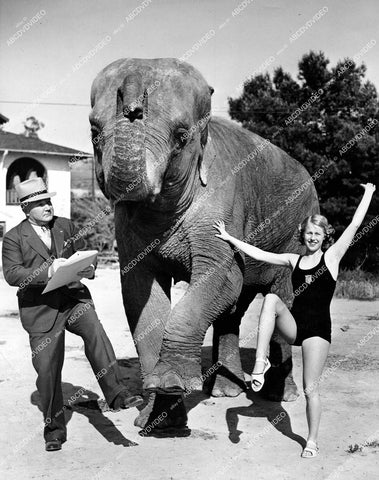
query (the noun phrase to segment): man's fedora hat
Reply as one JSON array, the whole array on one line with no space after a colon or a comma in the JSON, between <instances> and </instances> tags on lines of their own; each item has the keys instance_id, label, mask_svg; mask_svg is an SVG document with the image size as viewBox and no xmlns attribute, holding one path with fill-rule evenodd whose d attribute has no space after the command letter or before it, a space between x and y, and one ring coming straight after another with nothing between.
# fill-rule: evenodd
<instances>
[{"instance_id":1,"label":"man's fedora hat","mask_svg":"<svg viewBox=\"0 0 379 480\"><path fill-rule=\"evenodd\" d=\"M28 180L19 183L15 185L15 188L21 203L28 202L32 202L44 199L50 198L56 194L56 192L48 192L45 183L41 177L35 177Z\"/></svg>"}]
</instances>

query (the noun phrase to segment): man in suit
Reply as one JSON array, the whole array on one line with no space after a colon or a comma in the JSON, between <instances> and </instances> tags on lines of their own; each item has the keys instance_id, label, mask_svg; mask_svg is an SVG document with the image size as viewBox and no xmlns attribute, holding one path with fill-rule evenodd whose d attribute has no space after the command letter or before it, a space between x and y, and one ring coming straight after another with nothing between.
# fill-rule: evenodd
<instances>
[{"instance_id":1,"label":"man in suit","mask_svg":"<svg viewBox=\"0 0 379 480\"><path fill-rule=\"evenodd\" d=\"M66 439L66 431L61 383L61 373L64 357L64 347L65 329L80 336L84 339L85 352L109 406L114 409L126 408L139 405L143 400L138 396L130 396L126 388L121 382L119 369L112 346L97 316L89 290L80 282L80 278L93 278L95 267L92 265L78 274L78 281L49 292L42 294L48 280L65 261L76 251L84 248L84 239L69 219L55 216L50 198L56 193L48 192L42 179L38 177L20 183L15 187L26 219L5 234L3 241L3 271L5 279L10 285L19 287L17 294L22 325L29 335L33 365L38 375L36 383L40 395L45 424L44 433L47 451L59 450Z\"/></svg>"}]
</instances>

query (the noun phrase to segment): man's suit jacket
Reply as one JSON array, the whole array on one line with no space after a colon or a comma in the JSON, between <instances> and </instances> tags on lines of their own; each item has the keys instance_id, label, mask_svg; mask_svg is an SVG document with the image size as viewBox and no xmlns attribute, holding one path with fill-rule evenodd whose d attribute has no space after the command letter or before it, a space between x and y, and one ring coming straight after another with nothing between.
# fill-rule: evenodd
<instances>
[{"instance_id":1,"label":"man's suit jacket","mask_svg":"<svg viewBox=\"0 0 379 480\"><path fill-rule=\"evenodd\" d=\"M10 285L19 287L17 294L22 325L30 333L37 333L48 332L53 326L58 314L58 310L63 298L69 296L75 301L93 303L88 288L81 284L80 288L74 288L62 287L45 294L41 294L48 280L48 269L54 259L49 253L46 247L33 228L26 219L4 235L2 252L3 272L5 279ZM50 224L52 238L55 244L57 254L56 258L67 258L77 251L84 248L85 242L74 225L69 219L55 216Z\"/></svg>"}]
</instances>

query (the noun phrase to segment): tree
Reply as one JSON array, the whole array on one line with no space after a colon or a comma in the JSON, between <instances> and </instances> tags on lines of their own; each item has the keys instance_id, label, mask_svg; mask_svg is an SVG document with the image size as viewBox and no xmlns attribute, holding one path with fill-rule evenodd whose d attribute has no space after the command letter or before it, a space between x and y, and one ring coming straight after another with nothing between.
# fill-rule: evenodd
<instances>
[{"instance_id":1,"label":"tree","mask_svg":"<svg viewBox=\"0 0 379 480\"><path fill-rule=\"evenodd\" d=\"M33 116L27 117L27 118L25 122L23 122L24 128L25 129L23 133L26 137L29 137L38 138L38 134L37 132L43 128L45 127L44 123L38 120Z\"/></svg>"},{"instance_id":2,"label":"tree","mask_svg":"<svg viewBox=\"0 0 379 480\"><path fill-rule=\"evenodd\" d=\"M270 140L302 163L312 175L323 169L324 173L314 181L319 197L321 211L335 227L337 238L350 221L363 192L359 184L370 181L379 187L379 132L378 96L375 86L365 78L366 68L364 64L358 65L353 59L347 58L338 62L335 67L329 68L329 61L322 52L311 51L303 56L298 64L299 72L296 81L280 67L275 70L272 77L267 73L257 75L245 82L241 96L235 99L229 98L229 111L231 118L240 122L242 126ZM378 192L375 196L365 221L365 233L349 250L343 265L350 268L359 267L364 263L365 269L379 271L379 229L375 225L379 218L375 219L379 212Z\"/></svg>"}]
</instances>

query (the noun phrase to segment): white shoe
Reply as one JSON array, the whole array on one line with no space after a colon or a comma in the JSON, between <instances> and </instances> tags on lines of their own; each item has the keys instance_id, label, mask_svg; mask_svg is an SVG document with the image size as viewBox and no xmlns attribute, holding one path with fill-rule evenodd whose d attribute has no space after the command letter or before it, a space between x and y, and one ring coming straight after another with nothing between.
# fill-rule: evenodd
<instances>
[{"instance_id":1,"label":"white shoe","mask_svg":"<svg viewBox=\"0 0 379 480\"><path fill-rule=\"evenodd\" d=\"M263 359L256 359L256 363L258 361L264 362L265 364L263 371L264 372L258 373L252 373L251 376L251 386L253 391L256 392L260 391L264 384L265 379L264 378L265 373L266 373L271 366L269 359L267 357Z\"/></svg>"},{"instance_id":2,"label":"white shoe","mask_svg":"<svg viewBox=\"0 0 379 480\"><path fill-rule=\"evenodd\" d=\"M312 458L316 457L319 453L319 449L318 445L314 442L312 441L308 441L301 455L302 458Z\"/></svg>"}]
</instances>

